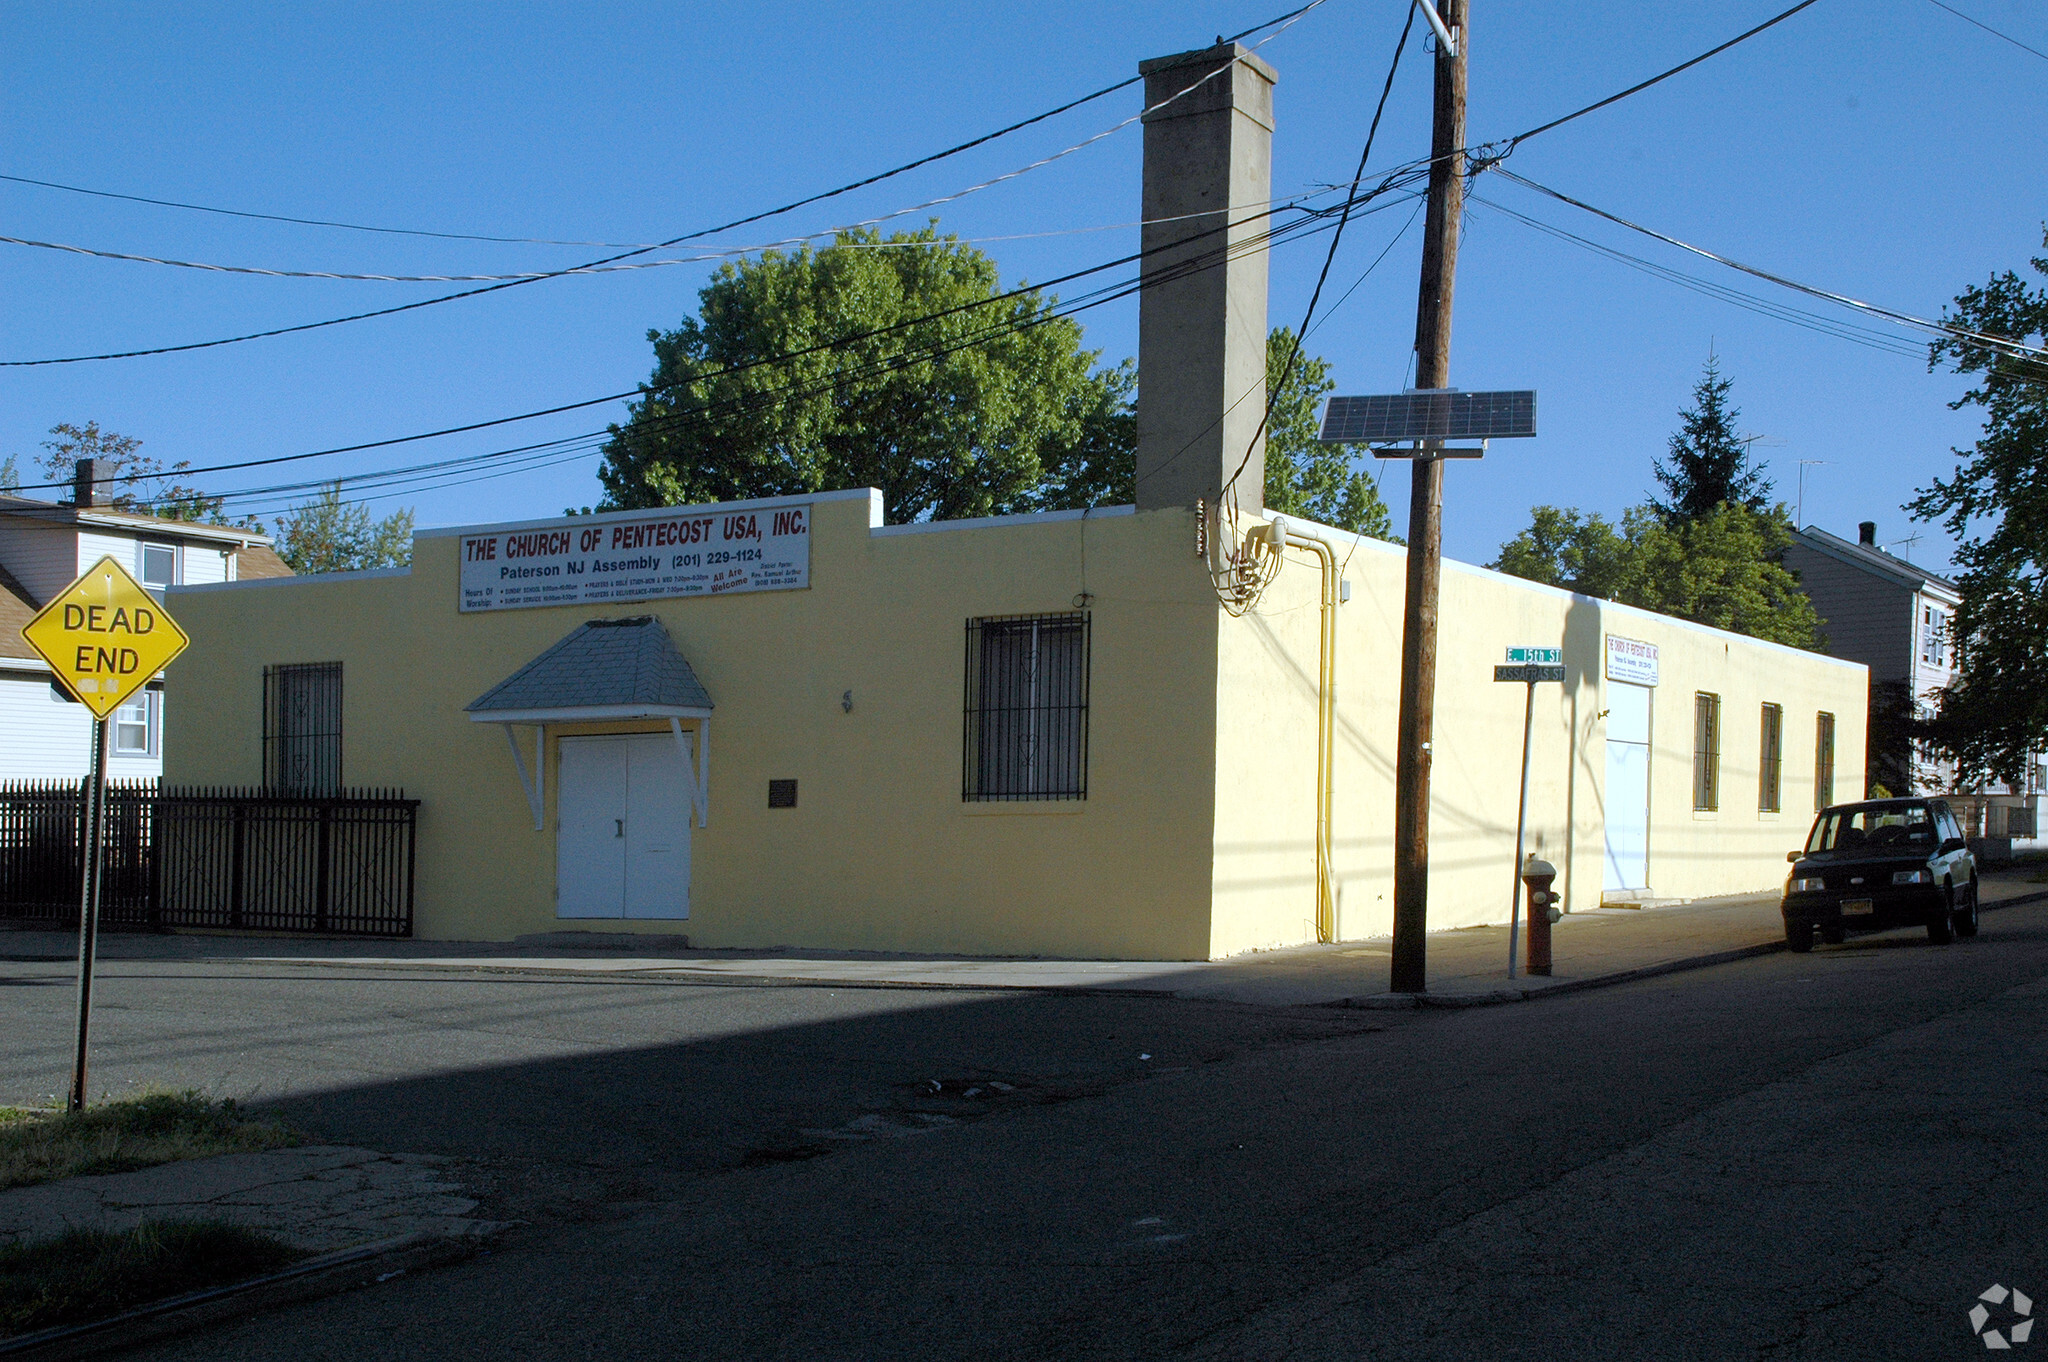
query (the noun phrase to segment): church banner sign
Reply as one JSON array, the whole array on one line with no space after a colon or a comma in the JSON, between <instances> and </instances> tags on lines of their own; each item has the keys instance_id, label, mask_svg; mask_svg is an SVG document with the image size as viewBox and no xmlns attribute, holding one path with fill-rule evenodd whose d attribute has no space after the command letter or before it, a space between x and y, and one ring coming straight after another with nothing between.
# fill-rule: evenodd
<instances>
[{"instance_id":1,"label":"church banner sign","mask_svg":"<svg viewBox=\"0 0 2048 1362\"><path fill-rule=\"evenodd\" d=\"M655 599L808 588L811 506L799 504L732 512L678 508L590 523L573 519L548 526L465 535L461 539L460 611L468 612L549 606L628 603Z\"/></svg>"}]
</instances>

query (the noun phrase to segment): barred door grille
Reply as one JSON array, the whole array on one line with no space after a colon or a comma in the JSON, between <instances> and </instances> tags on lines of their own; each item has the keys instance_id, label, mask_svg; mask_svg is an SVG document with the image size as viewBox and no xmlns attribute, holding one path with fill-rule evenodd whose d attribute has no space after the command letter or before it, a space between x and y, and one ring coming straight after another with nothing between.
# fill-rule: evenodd
<instances>
[{"instance_id":1,"label":"barred door grille","mask_svg":"<svg viewBox=\"0 0 2048 1362\"><path fill-rule=\"evenodd\" d=\"M1085 799L1086 787L1090 627L1087 612L973 620L967 621L964 720L963 800L974 801Z\"/></svg>"}]
</instances>

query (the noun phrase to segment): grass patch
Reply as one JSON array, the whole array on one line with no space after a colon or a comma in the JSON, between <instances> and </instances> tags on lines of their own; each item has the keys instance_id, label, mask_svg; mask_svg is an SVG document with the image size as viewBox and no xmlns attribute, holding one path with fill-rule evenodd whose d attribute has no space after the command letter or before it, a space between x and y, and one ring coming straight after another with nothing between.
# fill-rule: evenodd
<instances>
[{"instance_id":1,"label":"grass patch","mask_svg":"<svg viewBox=\"0 0 2048 1362\"><path fill-rule=\"evenodd\" d=\"M92 1105L76 1113L0 1108L0 1190L75 1176L126 1172L175 1161L299 1144L300 1136L278 1119L248 1115L231 1100L213 1101L195 1090L154 1092Z\"/></svg>"},{"instance_id":2,"label":"grass patch","mask_svg":"<svg viewBox=\"0 0 2048 1362\"><path fill-rule=\"evenodd\" d=\"M151 1221L123 1233L78 1229L58 1237L0 1249L0 1337L108 1317L141 1305L274 1272L306 1254L264 1233L216 1221Z\"/></svg>"}]
</instances>

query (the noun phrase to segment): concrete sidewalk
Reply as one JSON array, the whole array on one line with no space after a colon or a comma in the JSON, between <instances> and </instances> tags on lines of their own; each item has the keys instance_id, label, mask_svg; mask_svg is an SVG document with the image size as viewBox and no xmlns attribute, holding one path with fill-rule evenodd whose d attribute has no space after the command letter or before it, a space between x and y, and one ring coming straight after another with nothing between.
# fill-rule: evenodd
<instances>
[{"instance_id":1,"label":"concrete sidewalk","mask_svg":"<svg viewBox=\"0 0 2048 1362\"><path fill-rule=\"evenodd\" d=\"M108 934L102 938L101 959L111 962L211 960L294 967L606 974L639 978L763 980L870 987L1133 991L1264 1006L1456 1006L1520 999L1711 964L1782 948L1783 936L1776 892L1635 909L1607 908L1571 913L1553 928L1554 975L1545 978L1506 976L1507 928L1501 925L1432 933L1428 939L1428 992L1423 999L1387 993L1391 943L1384 938L1262 952L1211 962L1102 961L922 956L795 950L723 951L689 949L682 938L570 933L513 943L311 940L280 938ZM1982 877L1985 909L2048 898L2048 874L2026 866ZM0 958L58 960L75 954L75 937L61 933L21 932L0 935Z\"/></svg>"},{"instance_id":2,"label":"concrete sidewalk","mask_svg":"<svg viewBox=\"0 0 2048 1362\"><path fill-rule=\"evenodd\" d=\"M450 1158L421 1155L388 1155L356 1147L304 1146L172 1162L124 1173L77 1177L0 1191L0 1246L41 1239L79 1228L118 1232L158 1219L225 1221L272 1234L300 1249L323 1252L400 1236L483 1237L504 1227L471 1217L478 1205L459 1182L449 1180Z\"/></svg>"}]
</instances>

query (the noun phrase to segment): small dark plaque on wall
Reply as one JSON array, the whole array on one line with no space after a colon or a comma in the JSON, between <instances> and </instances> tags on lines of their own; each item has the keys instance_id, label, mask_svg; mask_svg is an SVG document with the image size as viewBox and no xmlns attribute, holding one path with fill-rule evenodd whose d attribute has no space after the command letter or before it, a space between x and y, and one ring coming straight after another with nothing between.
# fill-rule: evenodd
<instances>
[{"instance_id":1,"label":"small dark plaque on wall","mask_svg":"<svg viewBox=\"0 0 2048 1362\"><path fill-rule=\"evenodd\" d=\"M784 809L797 807L798 797L798 783L796 779L771 779L768 784L768 807L772 809Z\"/></svg>"}]
</instances>

